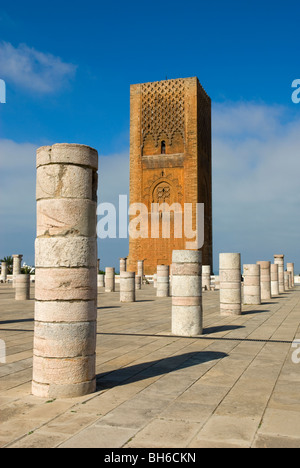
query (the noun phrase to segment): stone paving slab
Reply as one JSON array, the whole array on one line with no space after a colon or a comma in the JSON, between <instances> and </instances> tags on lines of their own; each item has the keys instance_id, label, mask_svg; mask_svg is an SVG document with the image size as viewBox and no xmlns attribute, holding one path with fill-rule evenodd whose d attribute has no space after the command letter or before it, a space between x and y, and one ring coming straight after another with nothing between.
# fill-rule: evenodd
<instances>
[{"instance_id":1,"label":"stone paving slab","mask_svg":"<svg viewBox=\"0 0 300 468\"><path fill-rule=\"evenodd\" d=\"M243 306L243 315L235 317L220 317L219 312L219 291L204 292L204 334L198 337L184 338L171 335L171 298L156 298L154 289L150 284L137 291L137 303L121 305L118 292L105 294L104 289L99 290L97 334L97 392L79 399L47 400L31 396L32 357L34 322L34 301L15 302L12 286L0 284L0 339L6 342L7 364L0 364L0 447L15 448L55 448L84 447L117 448L218 448L278 447L283 448L300 447L300 365L293 362L293 340L300 338L300 287L296 288L259 306ZM34 286L30 295L34 298Z\"/></svg>"}]
</instances>

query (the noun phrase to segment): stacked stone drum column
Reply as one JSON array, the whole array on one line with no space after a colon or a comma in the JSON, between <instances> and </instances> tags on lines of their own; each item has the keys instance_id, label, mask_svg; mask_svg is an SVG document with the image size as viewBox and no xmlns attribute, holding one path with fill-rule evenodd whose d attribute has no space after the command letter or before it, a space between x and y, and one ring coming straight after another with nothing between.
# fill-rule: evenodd
<instances>
[{"instance_id":1,"label":"stacked stone drum column","mask_svg":"<svg viewBox=\"0 0 300 468\"><path fill-rule=\"evenodd\" d=\"M5 283L7 279L7 264L6 262L2 262L1 265L1 273L0 280L4 282Z\"/></svg>"},{"instance_id":2,"label":"stacked stone drum column","mask_svg":"<svg viewBox=\"0 0 300 468\"><path fill-rule=\"evenodd\" d=\"M216 277L215 275L215 290L220 290L220 278L218 274Z\"/></svg>"},{"instance_id":3,"label":"stacked stone drum column","mask_svg":"<svg viewBox=\"0 0 300 468\"><path fill-rule=\"evenodd\" d=\"M137 276L135 276L135 284L136 290L141 290L141 277Z\"/></svg>"},{"instance_id":4,"label":"stacked stone drum column","mask_svg":"<svg viewBox=\"0 0 300 468\"><path fill-rule=\"evenodd\" d=\"M127 268L127 259L125 258L120 258L120 275L122 271L123 272L126 272Z\"/></svg>"},{"instance_id":5,"label":"stacked stone drum column","mask_svg":"<svg viewBox=\"0 0 300 468\"><path fill-rule=\"evenodd\" d=\"M141 281L143 285L144 273L144 262L145 261L141 260L137 262L137 276L140 276L141 277Z\"/></svg>"},{"instance_id":6,"label":"stacked stone drum column","mask_svg":"<svg viewBox=\"0 0 300 468\"><path fill-rule=\"evenodd\" d=\"M23 256L24 255L13 255L13 285L15 288L15 279L17 275L21 274L21 264Z\"/></svg>"},{"instance_id":7,"label":"stacked stone drum column","mask_svg":"<svg viewBox=\"0 0 300 468\"><path fill-rule=\"evenodd\" d=\"M202 268L202 288L205 288L205 290L210 291L211 287L210 288L210 283L211 269L210 265L203 265Z\"/></svg>"},{"instance_id":8,"label":"stacked stone drum column","mask_svg":"<svg viewBox=\"0 0 300 468\"><path fill-rule=\"evenodd\" d=\"M85 395L96 390L95 368L96 328L97 306L97 248L96 225L98 151L86 146L80 145L59 144L41 148L37 152L37 224L35 285L36 289L33 377L32 391L34 395L47 398L74 397Z\"/></svg>"},{"instance_id":9,"label":"stacked stone drum column","mask_svg":"<svg viewBox=\"0 0 300 468\"><path fill-rule=\"evenodd\" d=\"M30 275L22 274L20 274L15 277L15 300L19 301L20 300L29 300L30 298Z\"/></svg>"},{"instance_id":10,"label":"stacked stone drum column","mask_svg":"<svg viewBox=\"0 0 300 468\"><path fill-rule=\"evenodd\" d=\"M281 294L285 292L284 279L284 255L280 254L278 255L274 255L274 263L277 264L278 264L278 273L279 289L279 293Z\"/></svg>"},{"instance_id":11,"label":"stacked stone drum column","mask_svg":"<svg viewBox=\"0 0 300 468\"><path fill-rule=\"evenodd\" d=\"M274 297L278 296L279 294L279 287L278 268L278 264L271 264L271 296Z\"/></svg>"},{"instance_id":12,"label":"stacked stone drum column","mask_svg":"<svg viewBox=\"0 0 300 468\"><path fill-rule=\"evenodd\" d=\"M230 315L241 315L242 311L241 296L241 255L238 253L221 253L219 259L220 292L220 314L225 316Z\"/></svg>"},{"instance_id":13,"label":"stacked stone drum column","mask_svg":"<svg viewBox=\"0 0 300 468\"><path fill-rule=\"evenodd\" d=\"M245 264L243 270L244 279L243 298L243 303L246 305L261 305L261 295L260 272L260 265L250 264Z\"/></svg>"},{"instance_id":14,"label":"stacked stone drum column","mask_svg":"<svg viewBox=\"0 0 300 468\"><path fill-rule=\"evenodd\" d=\"M98 288L104 287L105 286L104 275L102 274L98 274L97 277Z\"/></svg>"},{"instance_id":15,"label":"stacked stone drum column","mask_svg":"<svg viewBox=\"0 0 300 468\"><path fill-rule=\"evenodd\" d=\"M259 264L261 268L261 297L262 301L271 299L272 298L271 293L271 262L269 261L260 261L256 263Z\"/></svg>"},{"instance_id":16,"label":"stacked stone drum column","mask_svg":"<svg viewBox=\"0 0 300 468\"><path fill-rule=\"evenodd\" d=\"M289 274L286 270L284 273L284 283L285 289L287 292L290 288L289 287L289 282L290 282L289 278Z\"/></svg>"},{"instance_id":17,"label":"stacked stone drum column","mask_svg":"<svg viewBox=\"0 0 300 468\"><path fill-rule=\"evenodd\" d=\"M202 297L202 280L201 276L202 270L202 252L189 250L174 250L172 256L172 334L182 336L193 336L202 334L203 328Z\"/></svg>"},{"instance_id":18,"label":"stacked stone drum column","mask_svg":"<svg viewBox=\"0 0 300 468\"><path fill-rule=\"evenodd\" d=\"M292 289L292 275L291 271L287 271L287 272L289 276L289 289Z\"/></svg>"},{"instance_id":19,"label":"stacked stone drum column","mask_svg":"<svg viewBox=\"0 0 300 468\"><path fill-rule=\"evenodd\" d=\"M158 265L157 268L157 282L156 293L157 297L169 297L169 266L167 265Z\"/></svg>"},{"instance_id":20,"label":"stacked stone drum column","mask_svg":"<svg viewBox=\"0 0 300 468\"><path fill-rule=\"evenodd\" d=\"M115 292L115 268L113 267L106 267L105 272L105 292Z\"/></svg>"},{"instance_id":21,"label":"stacked stone drum column","mask_svg":"<svg viewBox=\"0 0 300 468\"><path fill-rule=\"evenodd\" d=\"M135 272L130 272L122 271L120 274L120 302L135 302L136 297L135 294L135 288L136 290L135 281Z\"/></svg>"},{"instance_id":22,"label":"stacked stone drum column","mask_svg":"<svg viewBox=\"0 0 300 468\"><path fill-rule=\"evenodd\" d=\"M287 272L288 270L291 274L291 278L292 282L291 286L294 287L295 283L294 282L294 263L287 263Z\"/></svg>"}]
</instances>

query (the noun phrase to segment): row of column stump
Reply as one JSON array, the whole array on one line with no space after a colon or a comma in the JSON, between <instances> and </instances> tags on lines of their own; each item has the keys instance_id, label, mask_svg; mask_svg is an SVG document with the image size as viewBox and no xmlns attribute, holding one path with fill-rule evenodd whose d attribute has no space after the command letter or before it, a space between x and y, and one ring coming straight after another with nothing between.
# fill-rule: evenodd
<instances>
[{"instance_id":1,"label":"row of column stump","mask_svg":"<svg viewBox=\"0 0 300 468\"><path fill-rule=\"evenodd\" d=\"M58 144L40 148L37 152L37 236L35 246L36 265L35 278L35 317L32 394L45 398L76 397L94 392L96 388L96 353L97 287L105 287L106 292L115 291L115 268L106 268L104 281L103 275L98 275L96 220L98 154L96 150L83 145ZM172 334L180 336L194 336L203 334L202 289L210 290L210 267L202 265L202 251L184 250L174 250L171 266L159 264L154 284L158 298L172 296ZM285 279L283 255L275 256L275 266L271 266L270 262L259 262L255 265L244 265L243 294L241 276L241 255L236 253L222 253L219 260L220 308L221 315L238 315L242 313L242 304L257 304L285 291L288 283ZM137 273L127 271L125 257L120 262L120 302L132 302L136 301L136 290L141 288L144 277L143 261L138 262ZM16 290L23 293L23 299L29 290L26 275L18 275L15 282ZM291 288L293 279L289 278ZM172 291L170 295L170 277Z\"/></svg>"}]
</instances>

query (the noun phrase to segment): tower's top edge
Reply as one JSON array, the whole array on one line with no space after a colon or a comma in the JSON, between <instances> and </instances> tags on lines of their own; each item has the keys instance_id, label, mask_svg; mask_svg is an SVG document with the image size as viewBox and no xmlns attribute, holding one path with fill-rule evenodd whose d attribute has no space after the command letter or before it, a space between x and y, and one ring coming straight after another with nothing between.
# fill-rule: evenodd
<instances>
[{"instance_id":1,"label":"tower's top edge","mask_svg":"<svg viewBox=\"0 0 300 468\"><path fill-rule=\"evenodd\" d=\"M193 76L195 77L175 78L169 79L156 81L132 84L131 87L138 86L143 86L141 87L148 86L153 86L157 84L168 83L177 82L181 82L196 81L198 85L207 97L208 98L210 99L209 95L207 93L201 84L198 78L199 77Z\"/></svg>"}]
</instances>

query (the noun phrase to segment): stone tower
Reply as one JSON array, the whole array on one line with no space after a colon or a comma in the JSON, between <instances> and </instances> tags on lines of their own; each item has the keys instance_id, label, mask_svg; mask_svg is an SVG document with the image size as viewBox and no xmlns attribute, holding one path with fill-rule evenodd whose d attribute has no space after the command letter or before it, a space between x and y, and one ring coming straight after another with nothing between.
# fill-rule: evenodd
<instances>
[{"instance_id":1,"label":"stone tower","mask_svg":"<svg viewBox=\"0 0 300 468\"><path fill-rule=\"evenodd\" d=\"M147 206L149 223L148 236L130 237L129 244L128 271L134 271L138 260L144 260L145 274L155 274L157 265L170 265L172 261L172 250L186 250L186 242L192 240L185 237L183 227L183 236L174 235L174 220L177 211L170 211L170 237L163 236L161 227L157 238L152 236L150 216L152 204L168 203L168 205L181 206L183 212L185 203L193 204L192 227L196 230L196 203L205 203L204 216L205 221L204 244L202 251L204 265L212 265L212 191L211 168L211 101L195 76L191 78L175 79L150 83L131 85L130 144L130 204L141 203Z\"/></svg>"}]
</instances>

